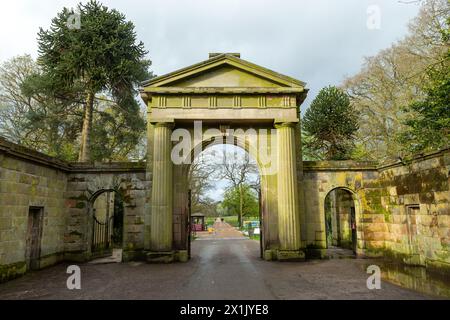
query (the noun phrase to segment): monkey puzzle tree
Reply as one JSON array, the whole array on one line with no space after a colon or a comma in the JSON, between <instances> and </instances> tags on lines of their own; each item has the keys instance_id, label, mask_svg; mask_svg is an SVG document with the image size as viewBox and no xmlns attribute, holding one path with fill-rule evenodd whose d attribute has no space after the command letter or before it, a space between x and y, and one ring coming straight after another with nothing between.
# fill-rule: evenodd
<instances>
[{"instance_id":1,"label":"monkey puzzle tree","mask_svg":"<svg viewBox=\"0 0 450 320\"><path fill-rule=\"evenodd\" d=\"M131 113L139 112L138 103L135 98L136 89L140 82L150 76L148 69L151 61L144 58L147 53L142 42L137 42L133 23L126 20L125 16L116 10L111 10L96 1L92 0L86 4L78 3L79 28L73 28L70 23L74 13L66 7L53 19L49 30L40 29L38 36L39 55L38 62L44 71L46 76L52 79L55 92L62 89L76 85L81 86L84 92L84 110L79 157L79 161L90 161L90 140L94 102L97 93L106 94L112 98L119 107Z\"/></svg>"},{"instance_id":2,"label":"monkey puzzle tree","mask_svg":"<svg viewBox=\"0 0 450 320\"><path fill-rule=\"evenodd\" d=\"M356 111L351 107L349 98L346 93L340 89L333 86L330 86L322 89L312 103L309 109L307 110L303 119L303 129L308 137L305 141L306 147L313 152L320 158L324 158L328 160L337 160L348 159L353 148L353 140L356 130L358 130L358 117Z\"/></svg>"}]
</instances>

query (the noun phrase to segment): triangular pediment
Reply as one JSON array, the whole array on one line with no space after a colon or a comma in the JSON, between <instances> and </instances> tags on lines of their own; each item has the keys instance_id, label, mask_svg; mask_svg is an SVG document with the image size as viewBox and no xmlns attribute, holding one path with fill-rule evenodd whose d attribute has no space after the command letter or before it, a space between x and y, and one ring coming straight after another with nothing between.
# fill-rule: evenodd
<instances>
[{"instance_id":1,"label":"triangular pediment","mask_svg":"<svg viewBox=\"0 0 450 320\"><path fill-rule=\"evenodd\" d=\"M221 54L214 57L194 65L149 80L143 83L144 90L154 88L218 88L222 87L227 88L281 88L304 89L305 83L300 81L246 61L235 56L227 54Z\"/></svg>"},{"instance_id":2,"label":"triangular pediment","mask_svg":"<svg viewBox=\"0 0 450 320\"><path fill-rule=\"evenodd\" d=\"M206 71L198 73L186 78L166 84L165 86L188 87L281 87L279 86L285 87L286 85L275 81L238 68L227 64L225 64L218 67L206 70Z\"/></svg>"}]
</instances>

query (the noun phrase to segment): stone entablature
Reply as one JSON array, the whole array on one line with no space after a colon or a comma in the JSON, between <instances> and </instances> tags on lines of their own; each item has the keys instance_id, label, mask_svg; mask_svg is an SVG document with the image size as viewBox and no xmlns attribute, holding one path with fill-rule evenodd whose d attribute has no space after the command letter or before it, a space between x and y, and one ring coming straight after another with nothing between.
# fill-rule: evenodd
<instances>
[{"instance_id":1,"label":"stone entablature","mask_svg":"<svg viewBox=\"0 0 450 320\"><path fill-rule=\"evenodd\" d=\"M174 121L186 119L221 119L228 120L251 119L260 120L291 119L298 123L298 114L300 105L306 97L307 91L304 82L288 77L241 59L235 54L218 54L205 61L150 80L144 83L141 92L141 96L148 106L149 120L155 122L170 119Z\"/></svg>"},{"instance_id":2,"label":"stone entablature","mask_svg":"<svg viewBox=\"0 0 450 320\"><path fill-rule=\"evenodd\" d=\"M255 92L255 94L251 94L253 90L243 89L239 90L224 90L216 92L205 89L190 92L170 91L152 94L152 98L149 104L149 108L189 108L212 109L245 108L249 109L270 108L297 108L296 99L295 95L281 94L278 92Z\"/></svg>"}]
</instances>

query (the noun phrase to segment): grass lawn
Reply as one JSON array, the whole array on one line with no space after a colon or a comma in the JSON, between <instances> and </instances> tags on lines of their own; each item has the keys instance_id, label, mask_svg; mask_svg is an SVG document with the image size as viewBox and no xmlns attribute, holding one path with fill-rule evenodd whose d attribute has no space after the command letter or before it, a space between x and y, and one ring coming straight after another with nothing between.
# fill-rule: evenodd
<instances>
[{"instance_id":1,"label":"grass lawn","mask_svg":"<svg viewBox=\"0 0 450 320\"><path fill-rule=\"evenodd\" d=\"M238 227L238 216L224 216L224 221L228 223L232 226L234 227ZM214 223L217 217L205 217L205 222L208 226L212 226ZM257 217L244 217L243 220L246 221L259 221L259 218Z\"/></svg>"},{"instance_id":2,"label":"grass lawn","mask_svg":"<svg viewBox=\"0 0 450 320\"><path fill-rule=\"evenodd\" d=\"M224 216L224 221L228 223L232 226L234 227L238 227L238 216L226 216L225 218Z\"/></svg>"},{"instance_id":3,"label":"grass lawn","mask_svg":"<svg viewBox=\"0 0 450 320\"><path fill-rule=\"evenodd\" d=\"M236 227L238 226L238 217L236 216L226 216L224 217L223 217L225 222L229 223L231 226ZM205 222L208 226L212 226L217 218L218 217L205 217ZM221 216L220 218L222 218Z\"/></svg>"},{"instance_id":4,"label":"grass lawn","mask_svg":"<svg viewBox=\"0 0 450 320\"><path fill-rule=\"evenodd\" d=\"M206 225L211 226L213 225L216 218L217 217L205 217L205 221Z\"/></svg>"},{"instance_id":5,"label":"grass lawn","mask_svg":"<svg viewBox=\"0 0 450 320\"><path fill-rule=\"evenodd\" d=\"M260 235L252 235L250 238L250 239L258 241L260 241Z\"/></svg>"}]
</instances>

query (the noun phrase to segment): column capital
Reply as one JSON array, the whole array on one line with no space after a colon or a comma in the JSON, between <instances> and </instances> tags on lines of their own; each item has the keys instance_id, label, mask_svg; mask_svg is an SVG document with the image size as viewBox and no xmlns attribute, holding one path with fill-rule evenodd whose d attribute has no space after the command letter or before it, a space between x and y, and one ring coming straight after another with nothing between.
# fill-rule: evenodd
<instances>
[{"instance_id":1,"label":"column capital","mask_svg":"<svg viewBox=\"0 0 450 320\"><path fill-rule=\"evenodd\" d=\"M175 124L174 120L153 120L149 122L156 127L163 127L170 128L170 129L174 127L175 125Z\"/></svg>"},{"instance_id":2,"label":"column capital","mask_svg":"<svg viewBox=\"0 0 450 320\"><path fill-rule=\"evenodd\" d=\"M295 128L298 124L298 120L296 121L287 121L279 119L276 119L274 122L274 127L277 129L287 127Z\"/></svg>"}]
</instances>

